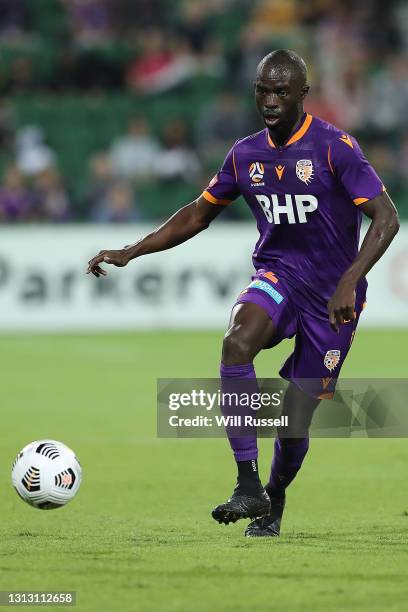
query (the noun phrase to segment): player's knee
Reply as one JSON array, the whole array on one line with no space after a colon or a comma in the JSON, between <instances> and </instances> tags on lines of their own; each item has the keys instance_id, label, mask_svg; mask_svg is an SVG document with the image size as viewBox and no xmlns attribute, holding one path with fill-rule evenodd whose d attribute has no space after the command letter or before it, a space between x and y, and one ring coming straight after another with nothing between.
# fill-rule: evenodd
<instances>
[{"instance_id":1,"label":"player's knee","mask_svg":"<svg viewBox=\"0 0 408 612\"><path fill-rule=\"evenodd\" d=\"M249 363L253 360L254 354L250 339L241 328L232 327L227 332L224 337L223 343L222 358L224 364L229 365L236 365Z\"/></svg>"}]
</instances>

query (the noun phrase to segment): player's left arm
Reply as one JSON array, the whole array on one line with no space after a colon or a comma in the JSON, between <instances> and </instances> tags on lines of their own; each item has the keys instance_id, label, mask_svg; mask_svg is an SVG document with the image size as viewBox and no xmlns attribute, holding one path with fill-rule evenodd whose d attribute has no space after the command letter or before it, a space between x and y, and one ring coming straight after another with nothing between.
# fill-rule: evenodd
<instances>
[{"instance_id":1,"label":"player's left arm","mask_svg":"<svg viewBox=\"0 0 408 612\"><path fill-rule=\"evenodd\" d=\"M330 325L338 332L338 325L355 318L355 289L359 280L365 276L384 253L399 230L399 221L396 209L386 191L374 198L360 205L360 209L372 220L357 256L350 267L342 277L328 305Z\"/></svg>"},{"instance_id":2,"label":"player's left arm","mask_svg":"<svg viewBox=\"0 0 408 612\"><path fill-rule=\"evenodd\" d=\"M337 326L355 318L356 285L365 276L384 253L399 230L398 212L375 172L364 157L355 139L350 140L351 145L341 139L334 144L335 159L331 161L336 174L353 201L371 221L369 228L357 256L341 278L335 291L328 303L328 311L330 324L334 330L339 331ZM364 195L369 197L355 197Z\"/></svg>"}]
</instances>

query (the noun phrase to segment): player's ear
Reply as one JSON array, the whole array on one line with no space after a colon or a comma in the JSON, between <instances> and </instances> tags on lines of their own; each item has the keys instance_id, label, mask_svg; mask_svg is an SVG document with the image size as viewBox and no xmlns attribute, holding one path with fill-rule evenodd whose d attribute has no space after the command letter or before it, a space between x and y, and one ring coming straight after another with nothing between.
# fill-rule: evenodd
<instances>
[{"instance_id":1,"label":"player's ear","mask_svg":"<svg viewBox=\"0 0 408 612\"><path fill-rule=\"evenodd\" d=\"M303 101L307 95L310 89L310 86L307 84L306 84L302 87L301 94L301 98Z\"/></svg>"}]
</instances>

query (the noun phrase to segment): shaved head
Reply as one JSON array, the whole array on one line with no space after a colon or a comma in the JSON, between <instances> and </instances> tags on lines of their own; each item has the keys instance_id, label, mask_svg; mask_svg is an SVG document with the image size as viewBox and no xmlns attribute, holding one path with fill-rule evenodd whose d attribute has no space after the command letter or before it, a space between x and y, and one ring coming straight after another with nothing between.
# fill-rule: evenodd
<instances>
[{"instance_id":1,"label":"shaved head","mask_svg":"<svg viewBox=\"0 0 408 612\"><path fill-rule=\"evenodd\" d=\"M272 139L277 143L283 143L301 120L304 114L303 107L303 102L309 90L307 82L307 68L303 59L296 52L289 50L276 50L265 56L258 65L255 83L255 99L258 110L267 128Z\"/></svg>"},{"instance_id":2,"label":"shaved head","mask_svg":"<svg viewBox=\"0 0 408 612\"><path fill-rule=\"evenodd\" d=\"M281 49L271 52L262 59L257 68L257 75L269 76L273 76L273 78L281 78L286 80L294 78L303 87L307 82L307 67L305 62L295 51Z\"/></svg>"}]
</instances>

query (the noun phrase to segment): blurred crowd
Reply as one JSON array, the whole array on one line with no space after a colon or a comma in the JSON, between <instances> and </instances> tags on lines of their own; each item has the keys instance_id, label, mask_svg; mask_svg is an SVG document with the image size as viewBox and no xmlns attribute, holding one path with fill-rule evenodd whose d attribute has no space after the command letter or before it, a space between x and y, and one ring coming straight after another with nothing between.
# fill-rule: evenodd
<instances>
[{"instance_id":1,"label":"blurred crowd","mask_svg":"<svg viewBox=\"0 0 408 612\"><path fill-rule=\"evenodd\" d=\"M356 136L404 215L408 215L408 5L405 1L353 0L183 0L0 0L0 137L2 176L0 191L0 218L4 221L65 221L124 222L166 217L169 206L150 208L148 193L163 202L182 185L186 192L198 195L234 140L262 127L254 111L250 95L256 66L264 54L275 48L293 48L309 62L311 89L305 108ZM54 147L46 126L26 120L19 112L18 100L54 96L56 106L63 96L108 98L123 95L132 96L138 109L130 113L110 141L87 152L80 176L71 176L64 166L64 146ZM182 101L191 83L212 83L187 111L166 117L169 99ZM160 117L160 129L153 123L149 109L152 103ZM147 112L142 112L136 102L142 98Z\"/></svg>"}]
</instances>

